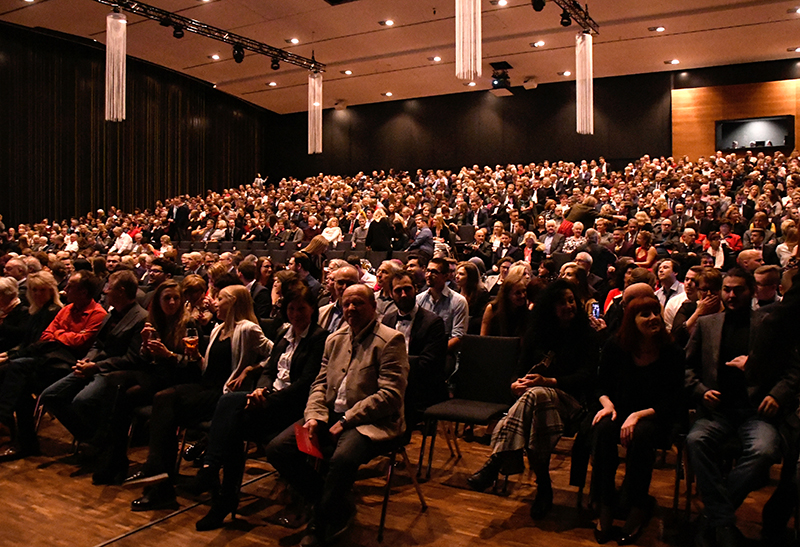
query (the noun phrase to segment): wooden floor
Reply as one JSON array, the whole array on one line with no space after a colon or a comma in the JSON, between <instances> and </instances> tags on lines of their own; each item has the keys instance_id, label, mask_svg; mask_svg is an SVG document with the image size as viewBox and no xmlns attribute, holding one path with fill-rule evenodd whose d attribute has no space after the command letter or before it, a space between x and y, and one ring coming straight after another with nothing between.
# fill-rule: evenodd
<instances>
[{"instance_id":1,"label":"wooden floor","mask_svg":"<svg viewBox=\"0 0 800 547\"><path fill-rule=\"evenodd\" d=\"M86 546L143 547L171 545L211 546L294 545L300 541L301 532L268 523L268 519L282 508L279 502L283 488L270 466L262 460L249 460L246 480L237 521L218 531L197 533L193 524L208 511L208 504L179 494L180 510L132 513L128 506L141 492L115 486L97 487L91 484L91 471L79 469L70 453L70 438L60 424L45 416L40 433L44 455L22 461L0 464L0 546ZM465 476L480 467L488 454L488 447L479 443L460 443L464 458L455 460L440 437L437 445L432 478L421 485L430 508L423 513L411 483L402 472L396 472L383 546L421 545L442 547L544 545L551 547L594 545L591 515L576 508L576 489L568 486L568 440L561 443L551 463L556 505L549 518L536 523L527 514L536 489L529 473L514 477L507 494L477 493L459 487ZM693 533L683 517L676 519L671 510L674 479L674 454L668 454L667 466L655 470L651 491L660 505L638 545L644 546L693 545ZM364 477L356 483L355 498L358 509L355 525L338 544L349 546L376 546L386 460L376 460L361 470ZM739 511L739 526L748 538L759 538L761 508L774 487L777 469L773 468L773 485L752 495ZM416 432L409 453L413 464L417 461L420 439ZM132 461L143 462L147 448L133 448L131 452ZM184 465L182 475L195 473L190 466ZM697 516L699 502L695 502L693 518Z\"/></svg>"}]
</instances>

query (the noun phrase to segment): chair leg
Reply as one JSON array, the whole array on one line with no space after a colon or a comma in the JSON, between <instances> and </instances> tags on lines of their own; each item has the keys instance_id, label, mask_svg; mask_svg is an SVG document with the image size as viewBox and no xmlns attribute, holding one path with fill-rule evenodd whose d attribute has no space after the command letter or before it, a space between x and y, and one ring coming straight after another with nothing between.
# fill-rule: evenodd
<instances>
[{"instance_id":1,"label":"chair leg","mask_svg":"<svg viewBox=\"0 0 800 547\"><path fill-rule=\"evenodd\" d=\"M437 434L438 426L438 422L435 422L433 427L431 429L431 440L429 452L427 471L426 478L430 479L434 451L434 447Z\"/></svg>"},{"instance_id":2,"label":"chair leg","mask_svg":"<svg viewBox=\"0 0 800 547\"><path fill-rule=\"evenodd\" d=\"M442 422L442 428L444 435L444 437L451 455L451 457L455 457L455 453L450 440L450 436L452 433L450 422Z\"/></svg>"},{"instance_id":3,"label":"chair leg","mask_svg":"<svg viewBox=\"0 0 800 547\"><path fill-rule=\"evenodd\" d=\"M682 462L683 454L683 445L679 443L680 444L676 444L676 461L675 476L673 496L673 514L677 515L679 509L680 485L685 475L683 461Z\"/></svg>"},{"instance_id":4,"label":"chair leg","mask_svg":"<svg viewBox=\"0 0 800 547\"><path fill-rule=\"evenodd\" d=\"M179 475L182 458L186 443L186 436L187 430L184 428L179 428L178 433L179 438L181 439L179 451L177 455L175 467L175 476L178 477Z\"/></svg>"},{"instance_id":5,"label":"chair leg","mask_svg":"<svg viewBox=\"0 0 800 547\"><path fill-rule=\"evenodd\" d=\"M34 413L35 421L35 432L38 433L40 426L45 410L41 402L41 396L38 396L36 402Z\"/></svg>"},{"instance_id":6,"label":"chair leg","mask_svg":"<svg viewBox=\"0 0 800 547\"><path fill-rule=\"evenodd\" d=\"M389 468L387 473L387 477L383 502L378 533L378 542L382 542L385 525L386 516L391 488L391 483L393 475L393 471L396 459L397 450L392 450L390 457Z\"/></svg>"},{"instance_id":7,"label":"chair leg","mask_svg":"<svg viewBox=\"0 0 800 547\"><path fill-rule=\"evenodd\" d=\"M419 484L414 473L413 473L411 464L406 451L405 447L401 447L399 450L404 462L406 470L410 477L414 486L422 507L423 512L428 508L427 504L425 500Z\"/></svg>"},{"instance_id":8,"label":"chair leg","mask_svg":"<svg viewBox=\"0 0 800 547\"><path fill-rule=\"evenodd\" d=\"M430 423L426 421L423 426L422 433L422 439L420 448L420 452L418 462L416 477L421 477L424 461L425 447L427 438L428 430L429 432Z\"/></svg>"},{"instance_id":9,"label":"chair leg","mask_svg":"<svg viewBox=\"0 0 800 547\"><path fill-rule=\"evenodd\" d=\"M457 439L458 423L455 423L455 427L453 431L453 443L455 448L456 454L456 458L461 460L462 456L460 449Z\"/></svg>"},{"instance_id":10,"label":"chair leg","mask_svg":"<svg viewBox=\"0 0 800 547\"><path fill-rule=\"evenodd\" d=\"M691 520L691 516L692 489L694 481L694 475L688 457L688 453L684 450L684 465L686 481L686 500L685 511L687 522Z\"/></svg>"}]
</instances>

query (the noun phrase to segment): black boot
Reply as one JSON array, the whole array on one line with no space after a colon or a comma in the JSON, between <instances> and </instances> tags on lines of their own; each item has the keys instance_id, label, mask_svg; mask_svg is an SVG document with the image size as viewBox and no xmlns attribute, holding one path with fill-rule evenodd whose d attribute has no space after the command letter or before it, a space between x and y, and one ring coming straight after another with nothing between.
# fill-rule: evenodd
<instances>
[{"instance_id":1,"label":"black boot","mask_svg":"<svg viewBox=\"0 0 800 547\"><path fill-rule=\"evenodd\" d=\"M487 461L482 468L467 479L468 484L474 491L483 492L490 486L496 482L501 465L501 460L498 454L494 453Z\"/></svg>"},{"instance_id":2,"label":"black boot","mask_svg":"<svg viewBox=\"0 0 800 547\"><path fill-rule=\"evenodd\" d=\"M238 505L238 501L235 495L226 495L220 494L212 496L212 506L208 513L196 523L196 531L207 531L221 528L224 524L224 520L229 513L234 519Z\"/></svg>"},{"instance_id":3,"label":"black boot","mask_svg":"<svg viewBox=\"0 0 800 547\"><path fill-rule=\"evenodd\" d=\"M549 470L549 461L538 465L534 469L534 473L536 477L537 487L537 493L530 510L530 515L532 519L537 520L545 517L552 508L553 504L553 494Z\"/></svg>"},{"instance_id":4,"label":"black boot","mask_svg":"<svg viewBox=\"0 0 800 547\"><path fill-rule=\"evenodd\" d=\"M219 469L215 467L205 465L199 469L195 478L184 486L183 489L190 494L195 496L199 496L207 492L216 493L219 489L220 485L219 474Z\"/></svg>"}]
</instances>

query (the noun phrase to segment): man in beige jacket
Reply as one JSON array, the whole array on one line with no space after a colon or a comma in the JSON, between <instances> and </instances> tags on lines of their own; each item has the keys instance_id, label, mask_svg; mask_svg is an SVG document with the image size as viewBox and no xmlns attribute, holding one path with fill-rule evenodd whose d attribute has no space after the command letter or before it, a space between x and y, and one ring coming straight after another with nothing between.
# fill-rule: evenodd
<instances>
[{"instance_id":1,"label":"man in beige jacket","mask_svg":"<svg viewBox=\"0 0 800 547\"><path fill-rule=\"evenodd\" d=\"M399 437L405 430L403 401L406 389L409 367L405 341L401 333L377 322L375 296L368 287L359 284L346 288L342 300L345 325L331 334L327 340L320 373L312 385L302 426L312 441L317 441L324 456L329 460L328 473L324 476L315 470L298 448L293 425L274 439L267 448L267 459L314 507L314 515L307 528L301 544L305 547L324 544L340 536L352 522L355 511L352 503L345 501L354 483L358 467L384 451L387 446L386 442Z\"/></svg>"}]
</instances>

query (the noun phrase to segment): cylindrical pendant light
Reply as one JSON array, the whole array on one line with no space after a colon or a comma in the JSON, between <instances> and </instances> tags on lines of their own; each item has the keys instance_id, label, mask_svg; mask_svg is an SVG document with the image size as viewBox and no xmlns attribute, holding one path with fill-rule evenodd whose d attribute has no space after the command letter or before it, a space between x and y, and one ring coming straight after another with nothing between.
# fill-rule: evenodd
<instances>
[{"instance_id":1,"label":"cylindrical pendant light","mask_svg":"<svg viewBox=\"0 0 800 547\"><path fill-rule=\"evenodd\" d=\"M308 78L308 154L317 154L322 153L322 74L318 72L310 72Z\"/></svg>"},{"instance_id":2,"label":"cylindrical pendant light","mask_svg":"<svg viewBox=\"0 0 800 547\"><path fill-rule=\"evenodd\" d=\"M593 67L592 34L581 32L576 37L576 103L577 133L589 135L594 134L593 101Z\"/></svg>"},{"instance_id":3,"label":"cylindrical pendant light","mask_svg":"<svg viewBox=\"0 0 800 547\"><path fill-rule=\"evenodd\" d=\"M123 13L113 12L107 15L106 55L105 98L105 120L119 122L125 120L126 116L126 35L127 19Z\"/></svg>"},{"instance_id":4,"label":"cylindrical pendant light","mask_svg":"<svg viewBox=\"0 0 800 547\"><path fill-rule=\"evenodd\" d=\"M482 55L481 4L481 0L456 0L456 78L472 81L480 77L482 72Z\"/></svg>"}]
</instances>

